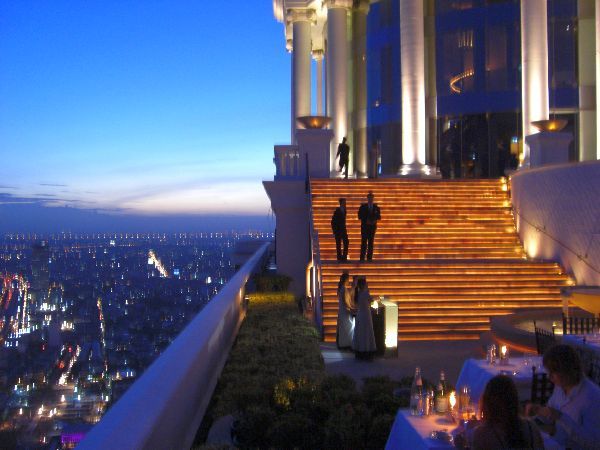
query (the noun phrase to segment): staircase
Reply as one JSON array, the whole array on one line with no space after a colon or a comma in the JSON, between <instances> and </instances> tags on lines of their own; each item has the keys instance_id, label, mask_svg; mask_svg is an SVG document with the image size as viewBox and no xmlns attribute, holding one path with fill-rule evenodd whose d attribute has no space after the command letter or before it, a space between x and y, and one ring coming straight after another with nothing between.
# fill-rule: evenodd
<instances>
[{"instance_id":1,"label":"staircase","mask_svg":"<svg viewBox=\"0 0 600 450\"><path fill-rule=\"evenodd\" d=\"M397 303L399 308L399 340L478 339L481 332L489 330L490 316L508 314L520 308L561 307L560 289L570 283L558 264L532 261L527 259L515 228L506 183L501 180L483 180L457 181L384 179L380 180L312 180L311 185L314 228L318 232L322 268L324 340L330 342L335 341L337 313L337 283L342 270L348 270L351 275L366 275L371 295L384 297ZM360 224L356 212L370 190L382 212L375 240L373 261L359 263L360 241ZM335 242L329 222L340 197L347 199L347 224L350 242L349 261L336 262Z\"/></svg>"}]
</instances>

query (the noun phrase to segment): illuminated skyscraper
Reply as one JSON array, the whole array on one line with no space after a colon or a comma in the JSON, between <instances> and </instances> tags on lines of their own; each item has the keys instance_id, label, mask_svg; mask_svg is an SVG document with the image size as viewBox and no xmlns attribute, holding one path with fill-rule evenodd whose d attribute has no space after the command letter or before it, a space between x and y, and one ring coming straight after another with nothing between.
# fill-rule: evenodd
<instances>
[{"instance_id":1,"label":"illuminated skyscraper","mask_svg":"<svg viewBox=\"0 0 600 450\"><path fill-rule=\"evenodd\" d=\"M31 269L31 280L30 280L32 299L35 305L39 308L42 303L47 299L49 287L49 267L50 255L49 246L47 241L42 240L37 242L32 246Z\"/></svg>"}]
</instances>

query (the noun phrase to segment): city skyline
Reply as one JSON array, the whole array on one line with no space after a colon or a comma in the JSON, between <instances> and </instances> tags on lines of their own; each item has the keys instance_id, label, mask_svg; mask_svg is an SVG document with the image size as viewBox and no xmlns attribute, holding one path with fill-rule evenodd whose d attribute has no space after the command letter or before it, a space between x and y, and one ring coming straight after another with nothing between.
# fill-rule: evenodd
<instances>
[{"instance_id":1,"label":"city skyline","mask_svg":"<svg viewBox=\"0 0 600 450\"><path fill-rule=\"evenodd\" d=\"M159 2L143 3L90 2L75 6L62 1L45 4L29 2L3 3L0 8L3 25L0 29L0 147L4 156L0 171L0 210L14 217L24 211L23 220L44 209L44 216L59 218L66 208L121 215L148 216L268 216L268 200L259 182L272 174L272 143L289 139L289 97L283 94L289 83L289 56L276 43L282 29L271 20L272 10L269 2L252 3L235 1L226 8L215 2Z\"/></svg>"}]
</instances>

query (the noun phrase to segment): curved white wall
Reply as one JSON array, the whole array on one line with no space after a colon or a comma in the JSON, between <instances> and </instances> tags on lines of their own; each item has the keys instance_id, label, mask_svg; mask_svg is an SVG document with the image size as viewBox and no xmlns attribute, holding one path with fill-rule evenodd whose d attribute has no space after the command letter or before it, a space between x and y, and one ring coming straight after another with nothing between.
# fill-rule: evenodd
<instances>
[{"instance_id":1,"label":"curved white wall","mask_svg":"<svg viewBox=\"0 0 600 450\"><path fill-rule=\"evenodd\" d=\"M534 258L553 260L561 263L565 270L574 276L578 285L600 286L600 161L585 162L544 167L517 172L511 178L511 183L513 206L518 231L528 255Z\"/></svg>"}]
</instances>

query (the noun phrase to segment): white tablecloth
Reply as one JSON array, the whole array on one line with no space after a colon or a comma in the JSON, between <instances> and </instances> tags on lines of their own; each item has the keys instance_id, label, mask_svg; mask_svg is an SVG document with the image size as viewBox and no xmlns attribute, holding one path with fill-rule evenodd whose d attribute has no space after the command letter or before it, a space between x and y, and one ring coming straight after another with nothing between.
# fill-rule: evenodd
<instances>
[{"instance_id":1,"label":"white tablecloth","mask_svg":"<svg viewBox=\"0 0 600 450\"><path fill-rule=\"evenodd\" d=\"M590 335L592 334L585 335L569 334L567 335L563 335L562 340L563 343L576 347L580 347L584 349L592 351L597 354L600 354L600 335ZM585 336L585 344L583 340Z\"/></svg>"},{"instance_id":2,"label":"white tablecloth","mask_svg":"<svg viewBox=\"0 0 600 450\"><path fill-rule=\"evenodd\" d=\"M534 356L526 358L521 357L510 358L508 364L502 364L490 365L486 360L472 359L466 360L462 368L456 384L457 394L463 386L468 386L471 391L471 399L473 403L478 403L484 391L487 382L496 375L503 374L511 376L515 382L519 395L519 401L525 401L530 400L532 375L532 366L535 366L538 371L543 371L541 356Z\"/></svg>"},{"instance_id":3,"label":"white tablecloth","mask_svg":"<svg viewBox=\"0 0 600 450\"><path fill-rule=\"evenodd\" d=\"M449 421L444 417L435 415L424 417L417 417L411 416L409 410L405 409L400 409L397 414L385 447L386 450L415 450L438 449L446 449L455 448L452 444L438 440L429 438L431 431L446 429L451 435L458 425ZM547 435L543 432L544 445L547 450L559 450L560 446Z\"/></svg>"},{"instance_id":4,"label":"white tablecloth","mask_svg":"<svg viewBox=\"0 0 600 450\"><path fill-rule=\"evenodd\" d=\"M447 420L445 416L440 416L434 415L422 417L411 416L409 410L401 408L398 412L386 444L386 450L396 450L445 449L454 448L451 443L429 438L431 431L446 429L449 434L458 426L454 423Z\"/></svg>"}]
</instances>

